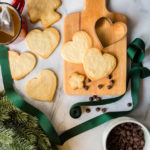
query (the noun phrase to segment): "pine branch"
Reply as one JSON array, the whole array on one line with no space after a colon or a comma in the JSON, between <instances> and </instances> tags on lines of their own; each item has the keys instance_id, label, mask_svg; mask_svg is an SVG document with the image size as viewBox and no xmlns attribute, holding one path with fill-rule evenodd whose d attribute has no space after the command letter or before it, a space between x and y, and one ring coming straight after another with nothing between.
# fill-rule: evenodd
<instances>
[{"instance_id":1,"label":"pine branch","mask_svg":"<svg viewBox=\"0 0 150 150\"><path fill-rule=\"evenodd\" d=\"M13 140L13 138L12 138L14 135L14 133L12 129L6 129L3 124L4 123L0 123L0 143L8 144L12 144Z\"/></svg>"},{"instance_id":2,"label":"pine branch","mask_svg":"<svg viewBox=\"0 0 150 150\"><path fill-rule=\"evenodd\" d=\"M17 108L10 102L8 98L5 94L5 92L1 93L0 94L0 150L52 150L50 141L44 133L40 126L38 125L37 118L23 112Z\"/></svg>"}]
</instances>

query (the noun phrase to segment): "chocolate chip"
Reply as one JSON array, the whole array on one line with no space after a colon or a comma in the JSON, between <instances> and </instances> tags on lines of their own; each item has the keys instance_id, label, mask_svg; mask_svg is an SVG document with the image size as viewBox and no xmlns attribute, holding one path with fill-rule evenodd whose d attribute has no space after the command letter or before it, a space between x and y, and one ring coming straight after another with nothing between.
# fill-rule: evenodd
<instances>
[{"instance_id":1,"label":"chocolate chip","mask_svg":"<svg viewBox=\"0 0 150 150\"><path fill-rule=\"evenodd\" d=\"M108 150L143 150L144 146L145 146L145 142L144 133L141 127L141 126L138 125L134 123L124 123L119 125L113 129L112 130L108 136L107 141L107 145L106 143L107 149Z\"/></svg>"},{"instance_id":2,"label":"chocolate chip","mask_svg":"<svg viewBox=\"0 0 150 150\"><path fill-rule=\"evenodd\" d=\"M110 84L114 84L115 82L115 80L111 80L110 83Z\"/></svg>"},{"instance_id":3,"label":"chocolate chip","mask_svg":"<svg viewBox=\"0 0 150 150\"><path fill-rule=\"evenodd\" d=\"M134 145L133 148L136 149L137 147L137 145Z\"/></svg>"},{"instance_id":4,"label":"chocolate chip","mask_svg":"<svg viewBox=\"0 0 150 150\"><path fill-rule=\"evenodd\" d=\"M112 85L110 85L106 87L110 90L111 88L112 90Z\"/></svg>"},{"instance_id":5,"label":"chocolate chip","mask_svg":"<svg viewBox=\"0 0 150 150\"><path fill-rule=\"evenodd\" d=\"M140 139L137 138L132 139L135 141L133 142L136 142Z\"/></svg>"},{"instance_id":6,"label":"chocolate chip","mask_svg":"<svg viewBox=\"0 0 150 150\"><path fill-rule=\"evenodd\" d=\"M101 85L100 83L98 86L99 89L102 89L103 87L102 83Z\"/></svg>"},{"instance_id":7,"label":"chocolate chip","mask_svg":"<svg viewBox=\"0 0 150 150\"><path fill-rule=\"evenodd\" d=\"M111 79L112 77L112 75L110 75L109 74L108 79Z\"/></svg>"},{"instance_id":8,"label":"chocolate chip","mask_svg":"<svg viewBox=\"0 0 150 150\"><path fill-rule=\"evenodd\" d=\"M90 87L85 85L84 88L86 90L90 89L88 88Z\"/></svg>"},{"instance_id":9,"label":"chocolate chip","mask_svg":"<svg viewBox=\"0 0 150 150\"><path fill-rule=\"evenodd\" d=\"M125 131L121 131L120 133L124 138L126 136Z\"/></svg>"},{"instance_id":10,"label":"chocolate chip","mask_svg":"<svg viewBox=\"0 0 150 150\"><path fill-rule=\"evenodd\" d=\"M91 81L88 77L87 82L91 82Z\"/></svg>"},{"instance_id":11,"label":"chocolate chip","mask_svg":"<svg viewBox=\"0 0 150 150\"><path fill-rule=\"evenodd\" d=\"M107 108L102 108L102 112L105 113L107 110Z\"/></svg>"},{"instance_id":12,"label":"chocolate chip","mask_svg":"<svg viewBox=\"0 0 150 150\"><path fill-rule=\"evenodd\" d=\"M132 147L128 147L128 149L126 150L133 150Z\"/></svg>"},{"instance_id":13,"label":"chocolate chip","mask_svg":"<svg viewBox=\"0 0 150 150\"><path fill-rule=\"evenodd\" d=\"M145 143L143 139L140 144L143 146L145 145Z\"/></svg>"},{"instance_id":14,"label":"chocolate chip","mask_svg":"<svg viewBox=\"0 0 150 150\"><path fill-rule=\"evenodd\" d=\"M136 135L136 133L131 134L133 135L134 138Z\"/></svg>"},{"instance_id":15,"label":"chocolate chip","mask_svg":"<svg viewBox=\"0 0 150 150\"><path fill-rule=\"evenodd\" d=\"M130 107L132 106L132 103L128 103L127 106Z\"/></svg>"},{"instance_id":16,"label":"chocolate chip","mask_svg":"<svg viewBox=\"0 0 150 150\"><path fill-rule=\"evenodd\" d=\"M96 99L97 97L97 95L93 95L93 98Z\"/></svg>"},{"instance_id":17,"label":"chocolate chip","mask_svg":"<svg viewBox=\"0 0 150 150\"><path fill-rule=\"evenodd\" d=\"M99 107L97 107L96 110L98 112L102 109Z\"/></svg>"},{"instance_id":18,"label":"chocolate chip","mask_svg":"<svg viewBox=\"0 0 150 150\"><path fill-rule=\"evenodd\" d=\"M86 108L86 112L89 113L91 112L91 109L90 108Z\"/></svg>"},{"instance_id":19,"label":"chocolate chip","mask_svg":"<svg viewBox=\"0 0 150 150\"><path fill-rule=\"evenodd\" d=\"M142 137L143 136L144 136L143 132L141 131L139 131L138 135Z\"/></svg>"},{"instance_id":20,"label":"chocolate chip","mask_svg":"<svg viewBox=\"0 0 150 150\"><path fill-rule=\"evenodd\" d=\"M93 101L95 99L93 97L89 97L89 101Z\"/></svg>"},{"instance_id":21,"label":"chocolate chip","mask_svg":"<svg viewBox=\"0 0 150 150\"><path fill-rule=\"evenodd\" d=\"M96 100L97 101L101 101L101 97L97 97Z\"/></svg>"},{"instance_id":22,"label":"chocolate chip","mask_svg":"<svg viewBox=\"0 0 150 150\"><path fill-rule=\"evenodd\" d=\"M129 136L131 135L131 134L128 130L126 134Z\"/></svg>"}]
</instances>

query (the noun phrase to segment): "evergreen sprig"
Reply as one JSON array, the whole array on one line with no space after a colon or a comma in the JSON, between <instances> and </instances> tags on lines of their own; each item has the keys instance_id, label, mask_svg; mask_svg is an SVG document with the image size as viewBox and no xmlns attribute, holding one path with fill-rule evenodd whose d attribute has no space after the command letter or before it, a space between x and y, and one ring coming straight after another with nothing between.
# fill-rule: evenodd
<instances>
[{"instance_id":1,"label":"evergreen sprig","mask_svg":"<svg viewBox=\"0 0 150 150\"><path fill-rule=\"evenodd\" d=\"M0 150L52 150L52 147L50 142L48 138L44 133L40 126L38 125L37 118L34 117L28 114L23 112L14 106L9 100L4 91L1 93L0 94Z\"/></svg>"}]
</instances>

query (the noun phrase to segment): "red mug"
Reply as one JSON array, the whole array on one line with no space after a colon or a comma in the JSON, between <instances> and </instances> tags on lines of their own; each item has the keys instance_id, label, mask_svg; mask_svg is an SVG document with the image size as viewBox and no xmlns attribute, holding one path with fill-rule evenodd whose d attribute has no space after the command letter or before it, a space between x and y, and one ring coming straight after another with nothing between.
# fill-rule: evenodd
<instances>
[{"instance_id":1,"label":"red mug","mask_svg":"<svg viewBox=\"0 0 150 150\"><path fill-rule=\"evenodd\" d=\"M4 39L1 41L0 40L0 44L6 45L19 43L21 41L24 39L27 33L27 23L24 17L21 15L25 5L25 0L13 0L12 4L7 3L3 2L0 2L0 6L4 5L8 7L10 12L14 14L12 15L14 20L13 19L14 23L15 31L15 36L13 37L7 38L5 39L3 38L7 36L3 34L5 33L0 32L0 39ZM16 18L13 17L17 16L16 17ZM7 40L9 41L6 41Z\"/></svg>"}]
</instances>

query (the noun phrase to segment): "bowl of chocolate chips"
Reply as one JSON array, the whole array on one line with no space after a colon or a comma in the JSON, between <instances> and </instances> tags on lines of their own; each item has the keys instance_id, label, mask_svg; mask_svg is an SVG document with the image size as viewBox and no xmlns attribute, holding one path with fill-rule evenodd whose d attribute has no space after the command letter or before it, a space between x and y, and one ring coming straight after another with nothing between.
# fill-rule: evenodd
<instances>
[{"instance_id":1,"label":"bowl of chocolate chips","mask_svg":"<svg viewBox=\"0 0 150 150\"><path fill-rule=\"evenodd\" d=\"M106 150L150 150L150 134L148 130L144 125L132 118L126 117L123 117L112 120L111 122L110 122L104 131L103 136L103 149Z\"/></svg>"}]
</instances>

